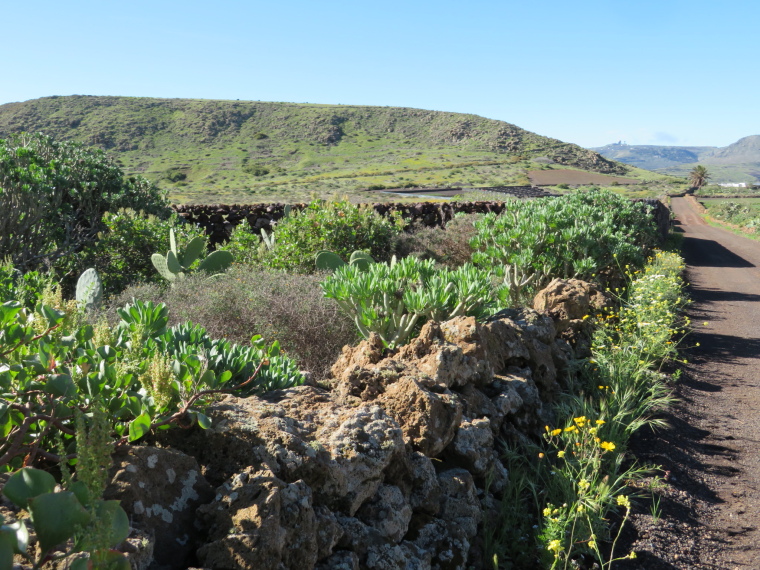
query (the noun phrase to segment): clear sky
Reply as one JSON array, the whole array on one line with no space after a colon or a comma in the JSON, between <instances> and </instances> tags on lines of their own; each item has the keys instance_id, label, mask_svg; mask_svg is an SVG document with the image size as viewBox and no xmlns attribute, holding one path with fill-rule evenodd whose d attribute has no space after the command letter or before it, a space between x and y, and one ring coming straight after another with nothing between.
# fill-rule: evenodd
<instances>
[{"instance_id":1,"label":"clear sky","mask_svg":"<svg viewBox=\"0 0 760 570\"><path fill-rule=\"evenodd\" d=\"M760 3L755 0L613 0L385 1L204 1L131 0L127 2L72 0L17 2L6 0L0 12L0 104L46 96L76 94L250 100L398 106L471 113L506 121L537 133L586 146L599 146L620 140L638 144L726 146L744 136L760 134Z\"/></svg>"}]
</instances>

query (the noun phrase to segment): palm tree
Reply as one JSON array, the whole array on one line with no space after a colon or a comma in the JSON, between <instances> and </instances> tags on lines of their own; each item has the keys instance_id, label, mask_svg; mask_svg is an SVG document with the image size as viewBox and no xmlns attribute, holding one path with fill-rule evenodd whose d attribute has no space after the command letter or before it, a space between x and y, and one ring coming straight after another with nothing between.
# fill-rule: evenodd
<instances>
[{"instance_id":1,"label":"palm tree","mask_svg":"<svg viewBox=\"0 0 760 570\"><path fill-rule=\"evenodd\" d=\"M696 165L689 173L689 182L693 188L699 189L703 187L707 182L710 176L705 166L700 165Z\"/></svg>"}]
</instances>

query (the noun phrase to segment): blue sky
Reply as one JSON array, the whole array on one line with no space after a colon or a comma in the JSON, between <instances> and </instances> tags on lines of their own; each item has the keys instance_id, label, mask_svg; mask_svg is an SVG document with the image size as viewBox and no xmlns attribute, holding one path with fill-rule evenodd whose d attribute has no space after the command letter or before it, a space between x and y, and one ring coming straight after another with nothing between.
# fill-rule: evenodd
<instances>
[{"instance_id":1,"label":"blue sky","mask_svg":"<svg viewBox=\"0 0 760 570\"><path fill-rule=\"evenodd\" d=\"M0 103L71 94L251 100L398 106L471 113L512 123L537 133L590 147L623 140L629 143L725 146L742 137L760 133L760 45L757 41L760 3L748 0L564 1L382 1L192 1L135 0L129 1L5 2L1 13Z\"/></svg>"}]
</instances>

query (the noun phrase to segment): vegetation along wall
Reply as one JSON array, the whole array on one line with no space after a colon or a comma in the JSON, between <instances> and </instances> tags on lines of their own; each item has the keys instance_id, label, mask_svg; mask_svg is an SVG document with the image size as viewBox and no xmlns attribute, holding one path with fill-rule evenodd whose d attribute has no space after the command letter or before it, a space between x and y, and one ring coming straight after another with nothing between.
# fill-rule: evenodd
<instances>
[{"instance_id":1,"label":"vegetation along wall","mask_svg":"<svg viewBox=\"0 0 760 570\"><path fill-rule=\"evenodd\" d=\"M173 207L180 217L191 223L199 226L209 235L211 244L216 245L227 240L232 229L245 219L256 233L262 230L271 231L273 222L280 220L284 216L286 204L273 204L231 205L177 205ZM429 227L442 227L458 213L501 213L504 209L504 203L497 201L481 201L479 202L460 202L380 203L372 204L371 207L379 214L385 216L393 212L399 212L403 219L411 223L421 223ZM664 241L670 225L670 211L661 201L653 199L634 200L650 206L658 228L658 232ZM308 204L295 204L290 207L296 211L306 208Z\"/></svg>"}]
</instances>

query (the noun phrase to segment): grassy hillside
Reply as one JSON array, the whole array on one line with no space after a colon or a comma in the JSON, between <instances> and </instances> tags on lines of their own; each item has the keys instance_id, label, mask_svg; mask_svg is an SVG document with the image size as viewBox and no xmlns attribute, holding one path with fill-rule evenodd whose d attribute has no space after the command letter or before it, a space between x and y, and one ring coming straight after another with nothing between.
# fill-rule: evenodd
<instances>
[{"instance_id":1,"label":"grassy hillside","mask_svg":"<svg viewBox=\"0 0 760 570\"><path fill-rule=\"evenodd\" d=\"M390 187L408 186L527 185L529 170L571 168L612 175L636 175L635 170L581 147L531 133L511 124L473 115L400 108L229 101L80 96L45 98L0 106L0 139L15 131L40 131L62 140L73 140L100 147L113 154L127 173L139 173L169 188L171 197L178 202L209 202L300 201L312 194L358 193L361 188L380 185Z\"/></svg>"}]
</instances>

